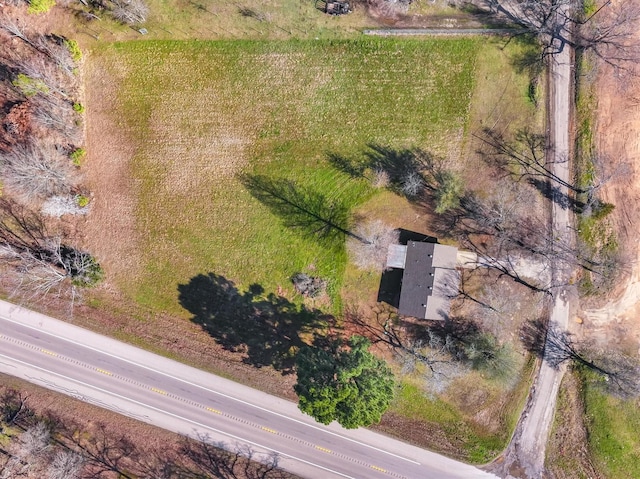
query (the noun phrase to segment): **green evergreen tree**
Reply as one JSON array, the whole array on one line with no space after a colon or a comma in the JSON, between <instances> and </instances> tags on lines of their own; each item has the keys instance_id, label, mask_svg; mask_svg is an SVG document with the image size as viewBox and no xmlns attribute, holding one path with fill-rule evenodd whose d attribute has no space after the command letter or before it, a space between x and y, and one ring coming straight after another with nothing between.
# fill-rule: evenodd
<instances>
[{"instance_id":1,"label":"green evergreen tree","mask_svg":"<svg viewBox=\"0 0 640 479\"><path fill-rule=\"evenodd\" d=\"M320 423L328 424L335 420L344 427L350 429L377 423L392 401L394 392L394 377L387 364L368 351L370 343L366 338L359 336L352 336L346 343L341 340L330 341L326 347L314 347L308 346L301 349L296 360L298 380L294 388L299 397L299 409L312 416Z\"/></svg>"}]
</instances>

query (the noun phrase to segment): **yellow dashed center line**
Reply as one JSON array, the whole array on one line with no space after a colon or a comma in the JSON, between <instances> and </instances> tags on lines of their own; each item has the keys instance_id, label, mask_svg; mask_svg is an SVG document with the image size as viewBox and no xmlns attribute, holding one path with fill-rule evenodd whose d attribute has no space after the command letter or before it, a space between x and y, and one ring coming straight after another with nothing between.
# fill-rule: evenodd
<instances>
[{"instance_id":1,"label":"yellow dashed center line","mask_svg":"<svg viewBox=\"0 0 640 479\"><path fill-rule=\"evenodd\" d=\"M399 479L409 479L404 476L387 470L378 466L372 465L326 448L289 436L285 433L281 433L273 429L264 426L260 426L250 421L237 418L234 416L216 409L195 403L184 399L157 388L147 386L130 379L118 375L104 369L92 367L79 361L67 358L51 351L10 338L4 335L0 335L0 338L8 340L19 344L23 344L29 347L33 350L39 350L44 353L55 357L59 357L75 364L82 365L98 372L133 384L137 384L159 394L177 399L180 399L210 412L236 420L259 428L267 432L292 439L304 444L324 453L331 454L336 456L365 466L382 473L387 474Z\"/></svg>"}]
</instances>

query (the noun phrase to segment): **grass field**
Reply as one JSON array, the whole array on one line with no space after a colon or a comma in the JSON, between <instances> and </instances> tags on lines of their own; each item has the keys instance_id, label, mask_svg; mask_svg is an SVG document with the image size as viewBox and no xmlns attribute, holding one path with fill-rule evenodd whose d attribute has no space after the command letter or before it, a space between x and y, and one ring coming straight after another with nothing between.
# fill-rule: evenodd
<instances>
[{"instance_id":1,"label":"grass field","mask_svg":"<svg viewBox=\"0 0 640 479\"><path fill-rule=\"evenodd\" d=\"M421 383L425 379L414 377L404 377L395 401L392 405L391 411L413 420L420 422L423 433L422 444L430 449L443 451L444 453L471 463L483 464L492 460L506 447L528 394L534 363L532 359L523 366L517 384L511 387L483 378L479 374L473 373L458 378L445 394L437 397L424 393Z\"/></svg>"},{"instance_id":2,"label":"grass field","mask_svg":"<svg viewBox=\"0 0 640 479\"><path fill-rule=\"evenodd\" d=\"M321 10L323 3L319 2L318 9L314 0L272 0L265 2L250 0L239 2L224 0L147 0L150 10L147 22L134 28L118 24L103 13L100 22L85 22L69 19L81 34L80 41L91 42L91 38L109 42L126 40L159 39L176 40L207 39L251 39L255 40L276 39L283 40L296 39L339 39L359 37L364 28L388 28L401 20L406 26L425 27L482 27L481 20L450 6L445 2L414 2L403 15L387 15L380 19L380 13L367 7L365 2L351 2L353 9L352 14L339 16L327 15ZM146 31L144 36L137 30L143 26Z\"/></svg>"},{"instance_id":3,"label":"grass field","mask_svg":"<svg viewBox=\"0 0 640 479\"><path fill-rule=\"evenodd\" d=\"M326 155L334 153L347 157L362 156L370 143L398 147L418 146L445 155L449 140L460 137L466 127L470 99L475 87L475 60L482 41L477 39L402 41L372 39L354 41L220 42L143 42L106 45L93 52L93 60L124 73L115 114L137 152L130 165L137 182L137 225L144 244L138 245L146 271L134 285L128 277L112 278L139 303L172 313L184 313L177 301L176 287L199 273L214 272L236 282L243 289L256 282L268 292L291 291L289 277L300 270L328 279L334 308L340 308L338 297L346 263L343 242L322 243L284 225L284 221L250 195L236 175L249 173L293 180L299 190L319 192L329 200L351 209L363 203L375 193L365 180L355 180L329 166Z\"/></svg>"},{"instance_id":4,"label":"grass field","mask_svg":"<svg viewBox=\"0 0 640 479\"><path fill-rule=\"evenodd\" d=\"M587 427L589 435L589 447L596 464L606 477L620 479L630 479L640 477L640 421L640 416L637 399L624 400L616 398L602 392L597 383L602 379L589 371L582 371L583 389Z\"/></svg>"}]
</instances>

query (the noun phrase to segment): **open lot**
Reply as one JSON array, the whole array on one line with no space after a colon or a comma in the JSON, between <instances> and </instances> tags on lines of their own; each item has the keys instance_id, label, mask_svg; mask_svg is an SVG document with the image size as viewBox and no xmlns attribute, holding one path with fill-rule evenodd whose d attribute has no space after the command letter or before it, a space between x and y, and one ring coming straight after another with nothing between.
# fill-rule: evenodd
<instances>
[{"instance_id":1,"label":"open lot","mask_svg":"<svg viewBox=\"0 0 640 479\"><path fill-rule=\"evenodd\" d=\"M328 280L328 296L305 301L305 306L338 315L346 303L369 309L375 304L379 275L349 267L342 236L320 241L255 199L241 179L247 174L276 181L290 181L296 188L345 209L351 217L381 219L390 225L429 234L429 211L383 189L373 188L368 180L351 177L330 165L330 155L353 159L364 158L372 145L397 149L419 147L441 157L474 188L486 188L492 180L475 153L477 146L472 134L486 126L510 129L539 124L540 115L527 96L529 77L512 67L523 46L485 38L429 39L362 39L356 40L175 42L155 41L96 45L89 54L87 66L88 151L87 169L94 196L93 209L86 225L86 242L107 270L107 283L88 303L119 311L121 336L265 388L260 375L237 367L238 357L222 355L208 335L193 328L194 308L185 309L179 292L188 291L203 298L213 290L199 290L203 280L230 287L244 301L275 301L297 311L303 300L294 294L290 276L299 271ZM385 419L384 430L464 459L482 463L492 457L507 441L529 377L524 373L512 393L502 394L513 387L472 375L458 380L450 395L437 400L422 391L422 379L406 378L393 413ZM269 390L291 397L291 377L270 376ZM424 441L425 429L447 441ZM467 395L468 384L474 384L480 394ZM219 363L224 356L231 366Z\"/></svg>"},{"instance_id":2,"label":"open lot","mask_svg":"<svg viewBox=\"0 0 640 479\"><path fill-rule=\"evenodd\" d=\"M92 54L89 84L104 82L104 74L111 75L118 87L109 117L119 123L122 141L130 143L131 151L122 158L134 180L122 194L131 198L137 236L119 230L112 239L105 234L95 237L97 253L111 270L110 280L142 305L179 314L183 311L177 301L177 287L200 273L213 272L237 283L241 290L258 283L266 291L292 297L291 275L301 271L328 279L331 302L337 306L346 260L342 238L324 243L291 227L252 196L238 176L243 173L265 176L273 180L289 179L302 191L317 193L349 211L374 195L374 191L365 180L355 180L331 167L327 160L330 153L348 157L363 155L371 144L398 148L419 145L444 156L449 142L461 139L467 126L469 104L475 83L475 62L481 40L398 41L373 39L354 42L335 41L251 42L151 42L115 44L99 48ZM133 254L134 262L124 264L105 250L110 240ZM88 111L102 112L98 98L100 87L89 88ZM123 213L110 203L110 191L95 201L115 215ZM103 128L92 131L90 117L89 144L105 133ZM99 167L100 158L89 156L90 168ZM93 155L109 154L94 147Z\"/></svg>"}]
</instances>

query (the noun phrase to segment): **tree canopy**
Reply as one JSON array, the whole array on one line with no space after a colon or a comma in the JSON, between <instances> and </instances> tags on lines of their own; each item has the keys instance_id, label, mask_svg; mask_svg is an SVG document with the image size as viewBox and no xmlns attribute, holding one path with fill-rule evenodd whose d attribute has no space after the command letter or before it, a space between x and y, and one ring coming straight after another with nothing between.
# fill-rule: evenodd
<instances>
[{"instance_id":1,"label":"tree canopy","mask_svg":"<svg viewBox=\"0 0 640 479\"><path fill-rule=\"evenodd\" d=\"M340 339L331 341L322 347L307 346L301 349L296 360L298 380L294 388L299 397L299 407L301 411L312 416L320 423L328 424L335 420L344 427L351 429L379 422L382 415L389 406L394 394L394 380L392 372L384 361L377 358L369 350L370 342L362 336L353 336L346 342Z\"/></svg>"}]
</instances>

